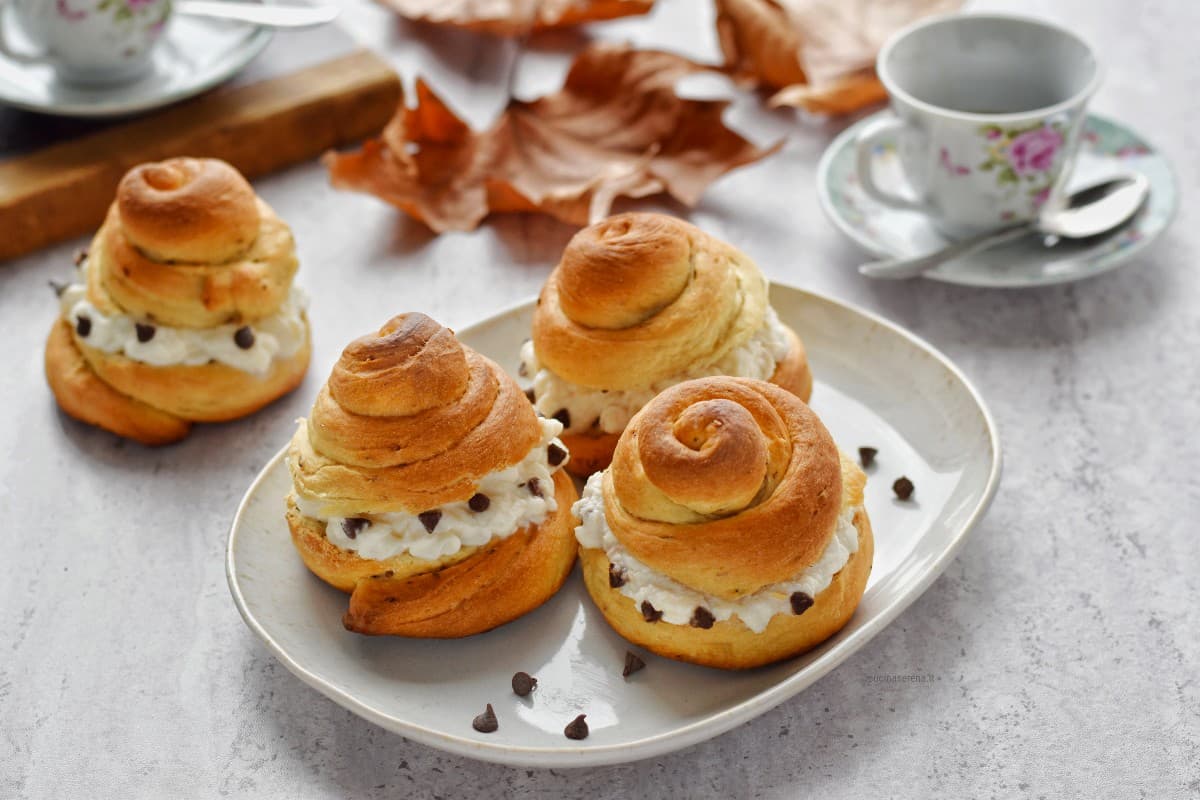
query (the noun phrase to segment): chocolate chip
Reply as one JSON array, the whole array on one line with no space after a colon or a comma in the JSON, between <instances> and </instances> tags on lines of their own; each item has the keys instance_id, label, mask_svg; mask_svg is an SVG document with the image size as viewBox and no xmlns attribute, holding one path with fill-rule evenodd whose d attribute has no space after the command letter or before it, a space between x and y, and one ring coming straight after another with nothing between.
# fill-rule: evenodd
<instances>
[{"instance_id":1,"label":"chocolate chip","mask_svg":"<svg viewBox=\"0 0 1200 800\"><path fill-rule=\"evenodd\" d=\"M487 495L480 493L475 493L468 501L468 505L471 510L478 513L487 510L490 505L490 499Z\"/></svg>"},{"instance_id":2,"label":"chocolate chip","mask_svg":"<svg viewBox=\"0 0 1200 800\"><path fill-rule=\"evenodd\" d=\"M689 623L693 627L704 629L708 629L712 628L715 622L715 618L711 612L706 608L702 606L697 606Z\"/></svg>"},{"instance_id":3,"label":"chocolate chip","mask_svg":"<svg viewBox=\"0 0 1200 800\"><path fill-rule=\"evenodd\" d=\"M152 325L140 323L135 323L135 330L138 341L144 343L148 342L154 338L157 329Z\"/></svg>"},{"instance_id":4,"label":"chocolate chip","mask_svg":"<svg viewBox=\"0 0 1200 800\"><path fill-rule=\"evenodd\" d=\"M869 468L873 465L876 456L878 452L877 448L869 447L860 447L858 450L860 458L860 464L864 469Z\"/></svg>"},{"instance_id":5,"label":"chocolate chip","mask_svg":"<svg viewBox=\"0 0 1200 800\"><path fill-rule=\"evenodd\" d=\"M367 518L348 518L343 520L342 528L346 536L351 539L355 539L359 533L371 523Z\"/></svg>"},{"instance_id":6,"label":"chocolate chip","mask_svg":"<svg viewBox=\"0 0 1200 800\"><path fill-rule=\"evenodd\" d=\"M528 696L533 689L537 686L538 680L534 677L523 671L519 671L513 675L511 683L513 692L519 696L523 697Z\"/></svg>"},{"instance_id":7,"label":"chocolate chip","mask_svg":"<svg viewBox=\"0 0 1200 800\"><path fill-rule=\"evenodd\" d=\"M432 533L437 526L442 516L442 512L438 510L433 510L420 513L417 516L428 533Z\"/></svg>"},{"instance_id":8,"label":"chocolate chip","mask_svg":"<svg viewBox=\"0 0 1200 800\"><path fill-rule=\"evenodd\" d=\"M525 390L525 395L531 404L536 402L536 396L534 391L531 387L530 389Z\"/></svg>"},{"instance_id":9,"label":"chocolate chip","mask_svg":"<svg viewBox=\"0 0 1200 800\"><path fill-rule=\"evenodd\" d=\"M814 599L806 593L797 591L791 594L790 601L794 615L801 615L811 607L814 603Z\"/></svg>"},{"instance_id":10,"label":"chocolate chip","mask_svg":"<svg viewBox=\"0 0 1200 800\"><path fill-rule=\"evenodd\" d=\"M491 704L487 704L484 712L473 719L472 726L476 731L483 733L491 733L498 730L498 720Z\"/></svg>"},{"instance_id":11,"label":"chocolate chip","mask_svg":"<svg viewBox=\"0 0 1200 800\"><path fill-rule=\"evenodd\" d=\"M74 255L74 262L75 266L78 266L87 258L88 252L86 249L79 249Z\"/></svg>"},{"instance_id":12,"label":"chocolate chip","mask_svg":"<svg viewBox=\"0 0 1200 800\"><path fill-rule=\"evenodd\" d=\"M57 297L61 297L65 290L68 288L68 284L59 282L52 280L47 281Z\"/></svg>"},{"instance_id":13,"label":"chocolate chip","mask_svg":"<svg viewBox=\"0 0 1200 800\"><path fill-rule=\"evenodd\" d=\"M626 577L625 572L610 562L609 569L609 582L610 588L619 588L626 584Z\"/></svg>"},{"instance_id":14,"label":"chocolate chip","mask_svg":"<svg viewBox=\"0 0 1200 800\"><path fill-rule=\"evenodd\" d=\"M547 447L547 455L549 466L559 466L567 456L567 451L556 444L552 443Z\"/></svg>"},{"instance_id":15,"label":"chocolate chip","mask_svg":"<svg viewBox=\"0 0 1200 800\"><path fill-rule=\"evenodd\" d=\"M895 494L900 500L908 500L913 494L915 487L912 481L906 477L902 476L894 482L892 487Z\"/></svg>"},{"instance_id":16,"label":"chocolate chip","mask_svg":"<svg viewBox=\"0 0 1200 800\"><path fill-rule=\"evenodd\" d=\"M561 408L551 416L552 418L560 422L564 428L569 428L571 420L570 415L567 409Z\"/></svg>"},{"instance_id":17,"label":"chocolate chip","mask_svg":"<svg viewBox=\"0 0 1200 800\"><path fill-rule=\"evenodd\" d=\"M643 601L640 608L643 616L646 622L653 623L660 621L663 615L663 612L655 608L647 601Z\"/></svg>"},{"instance_id":18,"label":"chocolate chip","mask_svg":"<svg viewBox=\"0 0 1200 800\"><path fill-rule=\"evenodd\" d=\"M83 315L77 316L76 330L77 334L82 337L86 337L91 333L92 323L89 317Z\"/></svg>"},{"instance_id":19,"label":"chocolate chip","mask_svg":"<svg viewBox=\"0 0 1200 800\"><path fill-rule=\"evenodd\" d=\"M532 495L539 498L544 496L539 480L536 478L532 478L525 484Z\"/></svg>"},{"instance_id":20,"label":"chocolate chip","mask_svg":"<svg viewBox=\"0 0 1200 800\"><path fill-rule=\"evenodd\" d=\"M255 344L255 336L250 326L242 326L235 331L234 336L234 340L238 347L242 349L249 349Z\"/></svg>"},{"instance_id":21,"label":"chocolate chip","mask_svg":"<svg viewBox=\"0 0 1200 800\"><path fill-rule=\"evenodd\" d=\"M627 678L634 673L642 670L645 666L645 662L637 655L631 651L626 651L624 667L622 674L623 678Z\"/></svg>"},{"instance_id":22,"label":"chocolate chip","mask_svg":"<svg viewBox=\"0 0 1200 800\"><path fill-rule=\"evenodd\" d=\"M528 369L526 364L523 360L518 367L518 375L521 377L528 377Z\"/></svg>"},{"instance_id":23,"label":"chocolate chip","mask_svg":"<svg viewBox=\"0 0 1200 800\"><path fill-rule=\"evenodd\" d=\"M568 739L577 740L582 740L587 738L589 734L589 730L585 720L586 715L581 714L568 724L564 730L564 734Z\"/></svg>"}]
</instances>

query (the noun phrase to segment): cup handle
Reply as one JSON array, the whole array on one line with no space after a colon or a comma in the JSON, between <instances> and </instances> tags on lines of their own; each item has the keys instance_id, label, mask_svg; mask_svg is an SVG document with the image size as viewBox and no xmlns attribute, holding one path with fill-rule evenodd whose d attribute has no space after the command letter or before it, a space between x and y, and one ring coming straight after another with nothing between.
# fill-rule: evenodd
<instances>
[{"instance_id":1,"label":"cup handle","mask_svg":"<svg viewBox=\"0 0 1200 800\"><path fill-rule=\"evenodd\" d=\"M46 50L38 51L21 51L11 46L8 41L8 33L6 29L7 19L9 15L7 8L11 3L0 0L0 53L16 63L49 63L49 54Z\"/></svg>"},{"instance_id":2,"label":"cup handle","mask_svg":"<svg viewBox=\"0 0 1200 800\"><path fill-rule=\"evenodd\" d=\"M873 169L872 150L887 141L894 141L906 127L905 123L897 117L890 116L870 122L856 137L856 160L858 176L862 187L868 196L880 203L890 207L918 211L928 214L933 212L932 207L923 200L908 198L882 190L875 181Z\"/></svg>"}]
</instances>

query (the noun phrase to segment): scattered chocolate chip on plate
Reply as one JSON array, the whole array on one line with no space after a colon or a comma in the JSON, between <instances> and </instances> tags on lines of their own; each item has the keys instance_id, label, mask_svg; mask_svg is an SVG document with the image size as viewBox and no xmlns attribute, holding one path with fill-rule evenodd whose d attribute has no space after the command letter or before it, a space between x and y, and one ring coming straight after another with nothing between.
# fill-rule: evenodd
<instances>
[{"instance_id":1,"label":"scattered chocolate chip on plate","mask_svg":"<svg viewBox=\"0 0 1200 800\"><path fill-rule=\"evenodd\" d=\"M874 463L878 450L872 447L859 447L858 450L860 459L860 463L863 469L869 469Z\"/></svg>"},{"instance_id":2,"label":"scattered chocolate chip on plate","mask_svg":"<svg viewBox=\"0 0 1200 800\"><path fill-rule=\"evenodd\" d=\"M589 734L589 728L585 720L586 714L580 714L567 725L564 730L564 734L568 739L577 740L582 740L587 738Z\"/></svg>"},{"instance_id":3,"label":"scattered chocolate chip on plate","mask_svg":"<svg viewBox=\"0 0 1200 800\"><path fill-rule=\"evenodd\" d=\"M517 695L523 697L528 696L537 685L538 679L523 671L518 671L513 676L511 682L513 692Z\"/></svg>"},{"instance_id":4,"label":"scattered chocolate chip on plate","mask_svg":"<svg viewBox=\"0 0 1200 800\"><path fill-rule=\"evenodd\" d=\"M906 500L910 499L914 492L915 488L914 484L909 478L902 476L893 483L892 489L898 499L902 500Z\"/></svg>"},{"instance_id":5,"label":"scattered chocolate chip on plate","mask_svg":"<svg viewBox=\"0 0 1200 800\"><path fill-rule=\"evenodd\" d=\"M484 712L473 718L472 727L477 731L483 733L493 733L499 729L498 720L491 704L487 704Z\"/></svg>"},{"instance_id":6,"label":"scattered chocolate chip on plate","mask_svg":"<svg viewBox=\"0 0 1200 800\"><path fill-rule=\"evenodd\" d=\"M626 651L625 656L624 667L622 673L622 678L627 678L631 675L645 668L645 662L636 654L631 651Z\"/></svg>"}]
</instances>

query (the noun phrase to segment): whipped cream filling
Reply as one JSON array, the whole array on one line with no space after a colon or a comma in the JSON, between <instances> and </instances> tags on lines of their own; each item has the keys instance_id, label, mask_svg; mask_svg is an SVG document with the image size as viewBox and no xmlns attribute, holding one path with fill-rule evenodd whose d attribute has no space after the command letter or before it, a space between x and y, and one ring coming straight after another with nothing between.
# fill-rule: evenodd
<instances>
[{"instance_id":1,"label":"whipped cream filling","mask_svg":"<svg viewBox=\"0 0 1200 800\"><path fill-rule=\"evenodd\" d=\"M799 591L814 599L828 586L859 546L858 532L852 521L861 506L849 507L838 517L835 533L816 562L785 582L770 585L735 602L712 596L684 585L638 561L618 540L607 523L602 492L603 473L595 473L589 479L579 501L572 508L581 523L576 529L576 538L584 548L603 549L615 569L620 570L625 582L617 590L640 606L645 601L662 613L662 621L678 625L688 625L699 606L707 609L718 622L737 616L752 632L761 633L776 614L793 614L791 596Z\"/></svg>"},{"instance_id":2,"label":"whipped cream filling","mask_svg":"<svg viewBox=\"0 0 1200 800\"><path fill-rule=\"evenodd\" d=\"M521 350L522 375L531 375L536 409L545 416L555 416L565 409L569 416L568 432L584 432L597 423L603 433L620 433L637 411L666 388L691 379L720 375L768 380L774 373L778 363L786 357L791 346L787 329L778 318L776 312L768 306L763 325L743 344L731 350L716 362L697 366L655 382L648 386L616 391L594 389L569 382L539 364L532 341L526 341Z\"/></svg>"},{"instance_id":3,"label":"whipped cream filling","mask_svg":"<svg viewBox=\"0 0 1200 800\"><path fill-rule=\"evenodd\" d=\"M321 500L294 493L297 508L303 515L324 522L326 537L335 546L368 559L384 560L407 553L417 559L433 561L453 555L464 547L484 545L493 538L503 539L528 526L540 524L558 508L552 475L567 463L566 449L558 439L563 426L553 419L538 419L543 430L539 443L517 464L485 475L476 486L476 496L487 497L486 507L478 510L483 501L461 501L446 504L419 514L399 512L372 514L346 518L323 514ZM563 454L558 464L550 464L552 446Z\"/></svg>"},{"instance_id":4,"label":"whipped cream filling","mask_svg":"<svg viewBox=\"0 0 1200 800\"><path fill-rule=\"evenodd\" d=\"M65 287L60 295L61 313L87 345L107 353L121 354L132 360L154 366L197 365L218 362L242 371L259 375L268 373L275 359L293 357L304 345L307 334L303 314L309 303L308 294L293 284L287 298L275 314L246 325L226 324L210 328L184 328L168 326L122 314L105 314L87 299L86 260L79 265L76 282Z\"/></svg>"}]
</instances>

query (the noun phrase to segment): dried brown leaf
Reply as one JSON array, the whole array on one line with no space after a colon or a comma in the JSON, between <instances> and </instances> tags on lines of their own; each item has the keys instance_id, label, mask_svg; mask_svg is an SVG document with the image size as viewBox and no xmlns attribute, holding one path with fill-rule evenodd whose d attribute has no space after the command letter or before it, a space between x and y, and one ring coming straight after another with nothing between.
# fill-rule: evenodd
<instances>
[{"instance_id":1,"label":"dried brown leaf","mask_svg":"<svg viewBox=\"0 0 1200 800\"><path fill-rule=\"evenodd\" d=\"M641 197L665 191L684 204L694 205L707 186L726 171L769 155L723 125L721 115L728 103L680 99L673 89L677 79L705 68L677 55L598 43L577 56L560 91L531 102L513 101L488 131L475 134L422 81L417 83L417 107L401 108L378 140L367 141L359 152L326 155L334 187L372 193L428 224L435 231L474 229L489 212L538 211L579 226L607 215L616 196Z\"/></svg>"},{"instance_id":2,"label":"dried brown leaf","mask_svg":"<svg viewBox=\"0 0 1200 800\"><path fill-rule=\"evenodd\" d=\"M788 106L801 107L813 113L834 116L847 114L868 106L885 101L887 97L886 91L876 76L873 68L867 68L832 80L823 84L796 84L780 90L769 99L768 104L773 107Z\"/></svg>"},{"instance_id":3,"label":"dried brown leaf","mask_svg":"<svg viewBox=\"0 0 1200 800\"><path fill-rule=\"evenodd\" d=\"M891 33L923 16L951 11L961 6L961 0L716 0L718 37L726 60L726 68L746 82L778 90L772 97L769 104L802 107L817 114L845 114L882 100L887 96L874 73L874 58Z\"/></svg>"},{"instance_id":4,"label":"dried brown leaf","mask_svg":"<svg viewBox=\"0 0 1200 800\"><path fill-rule=\"evenodd\" d=\"M510 36L647 13L653 8L654 0L377 0L407 18L418 21L455 26L502 36Z\"/></svg>"},{"instance_id":5,"label":"dried brown leaf","mask_svg":"<svg viewBox=\"0 0 1200 800\"><path fill-rule=\"evenodd\" d=\"M743 82L777 88L806 83L807 78L800 62L800 37L798 31L790 25L785 12L775 0L717 0L716 28L721 48L726 60L726 69Z\"/></svg>"}]
</instances>

